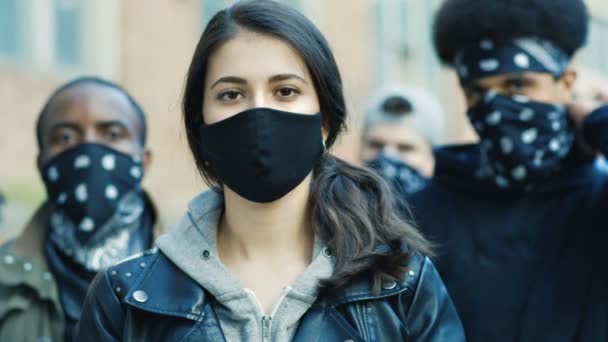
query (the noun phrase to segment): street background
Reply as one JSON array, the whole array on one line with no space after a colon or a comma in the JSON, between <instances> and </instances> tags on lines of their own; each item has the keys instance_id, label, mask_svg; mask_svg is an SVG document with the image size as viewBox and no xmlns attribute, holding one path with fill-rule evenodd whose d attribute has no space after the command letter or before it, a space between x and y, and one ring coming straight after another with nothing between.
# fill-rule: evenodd
<instances>
[{"instance_id":1,"label":"street background","mask_svg":"<svg viewBox=\"0 0 608 342\"><path fill-rule=\"evenodd\" d=\"M185 77L192 53L206 22L216 11L235 1L213 0L0 0L0 189L7 198L6 221L0 231L0 241L18 233L37 206L44 200L45 195L36 167L36 146L34 124L39 111L49 94L63 82L80 75L98 75L120 83L138 100L148 114L149 130L149 144L154 154L154 162L143 184L151 193L166 224L172 225L185 210L187 202L205 187L197 173L188 150L182 127L180 100ZM438 63L431 45L431 26L434 12L441 0L282 0L300 10L315 22L330 41L343 75L350 116L349 131L334 149L335 154L355 163L359 137L359 120L371 93L384 84L398 82L420 85L430 90L439 97L447 114L448 130L444 139L445 144L472 141L476 138L465 119L463 100L454 75ZM576 59L585 83L602 82L603 75L608 74L608 3L604 0L588 0L593 20L589 46Z\"/></svg>"}]
</instances>

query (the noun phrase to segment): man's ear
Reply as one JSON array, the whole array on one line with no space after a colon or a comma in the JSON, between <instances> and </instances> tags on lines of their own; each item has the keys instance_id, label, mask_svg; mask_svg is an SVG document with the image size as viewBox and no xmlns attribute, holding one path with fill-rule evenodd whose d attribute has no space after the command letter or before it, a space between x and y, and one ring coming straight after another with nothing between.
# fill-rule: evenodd
<instances>
[{"instance_id":1,"label":"man's ear","mask_svg":"<svg viewBox=\"0 0 608 342\"><path fill-rule=\"evenodd\" d=\"M148 170L152 162L152 152L147 148L145 148L143 153L142 156L142 165L144 177L148 172Z\"/></svg>"},{"instance_id":2,"label":"man's ear","mask_svg":"<svg viewBox=\"0 0 608 342\"><path fill-rule=\"evenodd\" d=\"M42 173L42 168L43 166L42 159L43 161L42 152L39 151L39 152L36 158L36 165L39 172L40 173Z\"/></svg>"},{"instance_id":3,"label":"man's ear","mask_svg":"<svg viewBox=\"0 0 608 342\"><path fill-rule=\"evenodd\" d=\"M44 173L43 175L44 169L55 156L49 153L49 152L46 147L42 146L40 146L36 158L36 167L43 180L47 177Z\"/></svg>"},{"instance_id":4,"label":"man's ear","mask_svg":"<svg viewBox=\"0 0 608 342\"><path fill-rule=\"evenodd\" d=\"M574 85L576 81L577 77L577 71L573 67L569 66L564 73L560 79L561 91L563 95L563 99L565 103L571 102L572 98L574 89Z\"/></svg>"}]
</instances>

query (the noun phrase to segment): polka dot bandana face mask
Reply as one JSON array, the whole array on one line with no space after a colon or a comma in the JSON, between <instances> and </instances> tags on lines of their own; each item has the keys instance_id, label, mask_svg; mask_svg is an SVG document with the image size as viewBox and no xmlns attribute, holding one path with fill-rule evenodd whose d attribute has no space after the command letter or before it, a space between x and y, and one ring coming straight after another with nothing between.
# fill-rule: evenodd
<instances>
[{"instance_id":1,"label":"polka dot bandana face mask","mask_svg":"<svg viewBox=\"0 0 608 342\"><path fill-rule=\"evenodd\" d=\"M522 96L503 96L489 91L480 102L468 111L469 118L480 137L481 159L481 166L477 177L486 179L491 177L498 187L531 190L537 181L552 174L560 168L563 160L572 148L575 138L575 134L564 107L532 101Z\"/></svg>"},{"instance_id":2,"label":"polka dot bandana face mask","mask_svg":"<svg viewBox=\"0 0 608 342\"><path fill-rule=\"evenodd\" d=\"M143 173L141 161L128 155L98 144L81 144L62 153L46 164L42 171L42 176L47 192L49 201L55 204L57 212L61 213L63 220L71 221L68 226L76 227L73 236L76 240L73 242L84 246L99 238L100 232L107 222L116 216L121 203L127 198L137 197L141 199L141 189L140 184ZM127 217L135 214L125 212L120 215ZM142 210L136 210L138 219Z\"/></svg>"},{"instance_id":3,"label":"polka dot bandana face mask","mask_svg":"<svg viewBox=\"0 0 608 342\"><path fill-rule=\"evenodd\" d=\"M423 189L428 182L426 178L413 168L397 159L384 153L380 153L377 158L368 163L367 166L379 173L388 183L395 192L400 195L407 194L413 194Z\"/></svg>"},{"instance_id":4,"label":"polka dot bandana face mask","mask_svg":"<svg viewBox=\"0 0 608 342\"><path fill-rule=\"evenodd\" d=\"M532 38L524 38L498 44L490 39L483 39L476 45L459 51L455 57L454 66L458 74L461 84L467 84L480 78L510 73L538 72L547 73L559 78L567 68L570 62L568 55L550 42Z\"/></svg>"}]
</instances>

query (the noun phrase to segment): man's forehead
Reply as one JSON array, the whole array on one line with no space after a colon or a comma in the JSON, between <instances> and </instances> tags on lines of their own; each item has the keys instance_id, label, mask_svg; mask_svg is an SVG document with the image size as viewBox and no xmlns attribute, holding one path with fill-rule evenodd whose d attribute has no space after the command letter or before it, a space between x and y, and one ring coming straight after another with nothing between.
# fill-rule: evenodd
<instances>
[{"instance_id":1,"label":"man's forehead","mask_svg":"<svg viewBox=\"0 0 608 342\"><path fill-rule=\"evenodd\" d=\"M506 80L522 78L537 79L549 79L553 77L550 73L537 72L533 72L528 71L528 72L502 73L473 80L467 85L472 86L477 86L492 85L506 81Z\"/></svg>"},{"instance_id":2,"label":"man's forehead","mask_svg":"<svg viewBox=\"0 0 608 342\"><path fill-rule=\"evenodd\" d=\"M53 98L43 119L44 123L43 126L49 128L54 123L61 121L65 121L84 124L111 121L118 121L130 126L139 127L140 125L137 111L129 100L126 94L120 90L106 85L90 83L86 83L76 85L62 91Z\"/></svg>"},{"instance_id":3,"label":"man's forehead","mask_svg":"<svg viewBox=\"0 0 608 342\"><path fill-rule=\"evenodd\" d=\"M384 124L379 124L372 127L367 131L366 137L369 138L379 140L386 142L395 143L410 143L413 141L424 141L420 133L416 132L416 130L411 127L408 127L404 125Z\"/></svg>"}]
</instances>

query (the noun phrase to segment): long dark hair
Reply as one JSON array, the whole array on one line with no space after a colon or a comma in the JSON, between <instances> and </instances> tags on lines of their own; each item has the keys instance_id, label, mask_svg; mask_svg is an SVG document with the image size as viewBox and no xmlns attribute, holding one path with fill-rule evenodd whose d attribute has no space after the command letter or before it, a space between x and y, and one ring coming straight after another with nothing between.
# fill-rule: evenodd
<instances>
[{"instance_id":1,"label":"long dark hair","mask_svg":"<svg viewBox=\"0 0 608 342\"><path fill-rule=\"evenodd\" d=\"M374 291L379 291L382 281L403 279L408 258L414 253L427 254L429 250L427 241L407 222L396 213L395 200L385 182L372 172L356 167L326 153L315 168L311 192L312 220L315 232L333 252L335 263L334 274L322 283L323 290L334 290L346 285L353 277L365 273L372 274ZM219 177L206 165L200 150L200 130L206 73L210 56L219 46L238 34L240 29L272 35L286 42L298 51L310 71L319 100L324 126L328 133L325 147L330 148L346 127L346 109L339 70L328 44L318 29L304 16L290 7L271 0L240 1L232 6L217 13L211 20L204 31L197 46L188 72L183 101L184 122L189 145L200 173L209 185L217 189L221 189Z\"/></svg>"}]
</instances>

